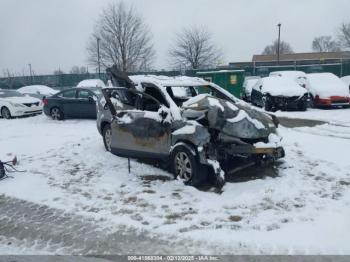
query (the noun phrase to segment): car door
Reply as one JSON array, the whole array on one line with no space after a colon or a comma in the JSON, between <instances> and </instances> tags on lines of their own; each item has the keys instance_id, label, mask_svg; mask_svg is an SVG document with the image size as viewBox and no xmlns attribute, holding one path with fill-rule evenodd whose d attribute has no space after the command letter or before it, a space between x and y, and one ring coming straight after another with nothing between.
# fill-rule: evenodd
<instances>
[{"instance_id":1,"label":"car door","mask_svg":"<svg viewBox=\"0 0 350 262\"><path fill-rule=\"evenodd\" d=\"M85 118L96 118L96 113L97 115L96 108L96 96L92 91L84 89L79 89L77 95L77 105L75 109L78 115L78 117Z\"/></svg>"},{"instance_id":2,"label":"car door","mask_svg":"<svg viewBox=\"0 0 350 262\"><path fill-rule=\"evenodd\" d=\"M111 124L112 134L111 149L112 153L123 156L141 158L160 158L167 157L169 154L171 139L171 122L162 120L168 115L166 105L163 104L164 111L158 109L161 107L161 102L150 95L146 94L139 94L136 100L142 100L140 104L144 104L139 109L121 110L116 112ZM158 108L154 105L158 103Z\"/></svg>"},{"instance_id":3,"label":"car door","mask_svg":"<svg viewBox=\"0 0 350 262\"><path fill-rule=\"evenodd\" d=\"M128 110L117 113L117 117L113 120L111 125L112 133L111 152L119 155L131 157L160 158L168 156L170 145L170 138L171 132L170 123L166 123L161 120L157 112L134 110Z\"/></svg>"},{"instance_id":4,"label":"car door","mask_svg":"<svg viewBox=\"0 0 350 262\"><path fill-rule=\"evenodd\" d=\"M63 110L63 114L68 117L77 117L76 107L77 103L76 94L76 89L71 89L63 91L59 96L60 98L60 103Z\"/></svg>"}]
</instances>

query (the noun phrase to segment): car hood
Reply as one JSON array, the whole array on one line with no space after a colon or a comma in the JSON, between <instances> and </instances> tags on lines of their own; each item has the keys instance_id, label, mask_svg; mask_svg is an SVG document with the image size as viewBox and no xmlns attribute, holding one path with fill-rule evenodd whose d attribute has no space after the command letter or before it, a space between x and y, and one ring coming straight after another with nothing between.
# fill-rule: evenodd
<instances>
[{"instance_id":1,"label":"car hood","mask_svg":"<svg viewBox=\"0 0 350 262\"><path fill-rule=\"evenodd\" d=\"M256 139L267 138L272 133L276 133L276 128L270 116L262 112L259 112L243 102L236 103L226 100L216 98L206 94L202 94L192 98L184 103L182 107L184 117L190 120L195 120L203 125L207 125L209 129L214 129L226 136L247 139Z\"/></svg>"},{"instance_id":2,"label":"car hood","mask_svg":"<svg viewBox=\"0 0 350 262\"><path fill-rule=\"evenodd\" d=\"M40 102L40 100L36 98L27 96L25 97L11 97L1 98L1 100L9 102L21 104L26 103L35 103Z\"/></svg>"}]
</instances>

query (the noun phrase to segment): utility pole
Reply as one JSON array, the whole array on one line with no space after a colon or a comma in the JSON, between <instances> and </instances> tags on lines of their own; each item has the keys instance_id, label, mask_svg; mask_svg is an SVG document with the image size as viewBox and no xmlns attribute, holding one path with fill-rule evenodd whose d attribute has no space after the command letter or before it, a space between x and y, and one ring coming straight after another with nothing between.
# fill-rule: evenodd
<instances>
[{"instance_id":1,"label":"utility pole","mask_svg":"<svg viewBox=\"0 0 350 262\"><path fill-rule=\"evenodd\" d=\"M101 78L100 73L100 38L97 37L97 54L98 58L97 56L98 60L98 70L99 78Z\"/></svg>"},{"instance_id":2,"label":"utility pole","mask_svg":"<svg viewBox=\"0 0 350 262\"><path fill-rule=\"evenodd\" d=\"M280 35L281 27L281 23L280 23L276 26L278 26L278 36L277 51L277 65L281 64L280 63Z\"/></svg>"},{"instance_id":3,"label":"utility pole","mask_svg":"<svg viewBox=\"0 0 350 262\"><path fill-rule=\"evenodd\" d=\"M33 82L33 77L31 63L29 63L28 65L29 67L29 71L30 75L31 85Z\"/></svg>"}]
</instances>

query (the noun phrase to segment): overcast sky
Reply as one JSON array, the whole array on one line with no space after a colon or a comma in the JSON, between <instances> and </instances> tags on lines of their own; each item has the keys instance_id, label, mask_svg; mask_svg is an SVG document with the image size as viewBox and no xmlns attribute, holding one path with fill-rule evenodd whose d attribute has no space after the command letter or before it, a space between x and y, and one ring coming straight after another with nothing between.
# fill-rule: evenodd
<instances>
[{"instance_id":1,"label":"overcast sky","mask_svg":"<svg viewBox=\"0 0 350 262\"><path fill-rule=\"evenodd\" d=\"M343 22L350 22L350 0L344 0L172 0L125 0L127 4L132 4L144 18L152 31L157 55L155 69L168 69L167 60L167 51L174 38L174 33L189 25L205 25L211 32L215 41L224 51L225 64L231 61L250 61L253 54L261 53L264 47L277 38L277 24L282 22L282 40L289 42L295 52L306 52L311 51L311 42L315 36L326 35L336 35L337 28ZM93 26L102 10L109 2L118 0L0 0L0 76L6 68L12 72L28 74L28 63L31 63L36 74L51 74L57 67L67 73L73 65L87 66L86 43L93 30ZM95 70L90 66L90 72Z\"/></svg>"}]
</instances>

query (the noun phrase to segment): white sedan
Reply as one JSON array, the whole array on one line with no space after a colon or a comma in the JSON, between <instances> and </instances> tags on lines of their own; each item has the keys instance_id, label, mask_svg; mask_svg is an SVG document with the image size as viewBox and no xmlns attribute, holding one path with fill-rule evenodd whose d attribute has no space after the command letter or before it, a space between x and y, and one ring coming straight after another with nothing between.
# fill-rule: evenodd
<instances>
[{"instance_id":1,"label":"white sedan","mask_svg":"<svg viewBox=\"0 0 350 262\"><path fill-rule=\"evenodd\" d=\"M42 113L43 105L39 99L22 94L14 90L8 90L0 89L0 116L7 119L14 117L29 115L34 115Z\"/></svg>"}]
</instances>

